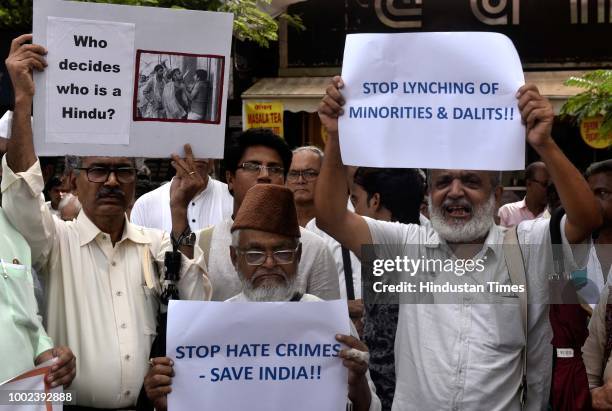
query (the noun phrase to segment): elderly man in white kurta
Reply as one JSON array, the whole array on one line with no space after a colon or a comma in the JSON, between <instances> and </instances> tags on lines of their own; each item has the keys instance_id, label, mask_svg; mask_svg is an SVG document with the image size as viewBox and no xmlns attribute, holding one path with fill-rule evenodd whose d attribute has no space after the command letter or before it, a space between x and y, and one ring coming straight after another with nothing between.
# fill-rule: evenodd
<instances>
[{"instance_id":1,"label":"elderly man in white kurta","mask_svg":"<svg viewBox=\"0 0 612 411\"><path fill-rule=\"evenodd\" d=\"M77 405L100 408L129 408L134 406L148 366L149 351L156 332L156 319L160 281L156 271L163 266L165 252L172 249L170 236L165 232L133 226L124 215L133 198L136 176L133 159L105 157L84 157L71 183L78 189L83 209L76 221L66 222L52 216L42 197L43 181L40 166L33 147L30 114L34 92L32 69L44 70L44 47L27 43L32 35L24 35L14 40L6 63L15 91L15 110L7 155L2 160L3 173L2 188L5 215L26 239L32 250L33 265L47 276L47 304L48 334L59 344L70 346L76 355L78 373L72 387L76 392ZM195 168L190 148L186 146L187 160L176 157L178 179L173 191L173 239L180 238L176 245L185 255L193 256L193 242L188 243L187 202L202 186L203 182ZM204 267L183 256L181 278L178 284L182 298L209 299L211 291Z\"/></svg>"}]
</instances>

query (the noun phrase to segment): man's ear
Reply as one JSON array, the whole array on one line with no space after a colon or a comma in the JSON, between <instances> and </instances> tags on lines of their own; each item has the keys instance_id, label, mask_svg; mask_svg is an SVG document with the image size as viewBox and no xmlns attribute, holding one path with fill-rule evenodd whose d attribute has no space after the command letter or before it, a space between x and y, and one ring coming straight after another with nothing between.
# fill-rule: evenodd
<instances>
[{"instance_id":1,"label":"man's ear","mask_svg":"<svg viewBox=\"0 0 612 411\"><path fill-rule=\"evenodd\" d=\"M233 246L229 245L230 251L230 256L232 263L235 269L237 266L238 258L236 250Z\"/></svg>"},{"instance_id":2,"label":"man's ear","mask_svg":"<svg viewBox=\"0 0 612 411\"><path fill-rule=\"evenodd\" d=\"M72 171L70 171L70 177L69 175L70 183L70 187L71 191L76 192L77 190L77 175Z\"/></svg>"},{"instance_id":3,"label":"man's ear","mask_svg":"<svg viewBox=\"0 0 612 411\"><path fill-rule=\"evenodd\" d=\"M375 193L370 199L371 205L376 211L379 211L381 207L380 199L380 195L379 193Z\"/></svg>"},{"instance_id":4,"label":"man's ear","mask_svg":"<svg viewBox=\"0 0 612 411\"><path fill-rule=\"evenodd\" d=\"M233 196L233 187L234 177L235 177L230 171L226 171L225 174L226 182L228 186L228 189Z\"/></svg>"}]
</instances>

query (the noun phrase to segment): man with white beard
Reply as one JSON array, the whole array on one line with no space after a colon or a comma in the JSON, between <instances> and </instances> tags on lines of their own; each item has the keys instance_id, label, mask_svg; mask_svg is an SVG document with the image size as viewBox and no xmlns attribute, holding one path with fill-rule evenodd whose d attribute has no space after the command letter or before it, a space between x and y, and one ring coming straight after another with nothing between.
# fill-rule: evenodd
<instances>
[{"instance_id":1,"label":"man with white beard","mask_svg":"<svg viewBox=\"0 0 612 411\"><path fill-rule=\"evenodd\" d=\"M476 304L472 294L453 293L453 304L404 304L400 306L395 345L396 387L392 410L543 410L547 408L551 371L552 348L550 344L552 334L548 320L549 275L552 264L552 251L548 219L524 221L518 226L517 234L520 251L518 264L524 266L528 304L518 304L524 297L515 292L490 296L496 304ZM429 177L429 198L431 225L421 226L378 221L357 215L346 209L346 189L338 137L338 116L343 114L342 79L335 76L319 106L319 115L329 134L315 198L317 225L361 258L362 245L376 244L376 258L391 260L397 257L419 260L456 262L468 259L482 262L483 270L469 271L430 269L417 274L432 283L447 284L460 281L473 286L482 286L490 282L513 286L507 263L515 264L514 252L504 246L505 230L494 224L495 201L501 196L499 173L464 170L431 170ZM526 139L545 163L567 213L560 223L566 267L585 266L588 247L578 247L602 221L600 209L585 180L553 141L551 134L554 115L550 102L541 96L534 85L525 85L517 91L518 107L526 127ZM449 297L435 295L433 303Z\"/></svg>"},{"instance_id":2,"label":"man with white beard","mask_svg":"<svg viewBox=\"0 0 612 411\"><path fill-rule=\"evenodd\" d=\"M311 294L303 294L297 274L299 262L302 255L301 234L292 191L285 187L273 184L258 184L249 189L244 198L231 227L232 243L228 251L243 286L243 291L226 302L264 302L285 301L314 302L323 300ZM350 321L347 310L346 321L351 324L351 336L343 335L336 335L336 339L348 347L340 350L339 357L348 371L348 395L353 411L379 411L381 406L368 372L368 360L367 347L358 339L356 330ZM147 396L153 403L157 411L166 411L167 407L166 395L171 392L171 378L174 374L172 360L166 357L151 358L151 369L145 378L144 385ZM261 405L253 404L253 408L261 410Z\"/></svg>"}]
</instances>

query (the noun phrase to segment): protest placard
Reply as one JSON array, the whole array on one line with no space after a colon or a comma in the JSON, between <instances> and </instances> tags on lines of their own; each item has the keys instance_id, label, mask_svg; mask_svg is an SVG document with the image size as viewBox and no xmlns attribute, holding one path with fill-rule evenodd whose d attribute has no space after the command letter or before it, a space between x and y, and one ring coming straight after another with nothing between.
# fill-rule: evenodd
<instances>
[{"instance_id":1,"label":"protest placard","mask_svg":"<svg viewBox=\"0 0 612 411\"><path fill-rule=\"evenodd\" d=\"M353 34L347 36L342 73L345 86L342 92L346 100L345 113L338 119L342 157L345 164L374 167L408 167L495 170L524 169L525 131L517 105L516 92L525 82L519 57L511 41L500 33L444 33Z\"/></svg>"},{"instance_id":2,"label":"protest placard","mask_svg":"<svg viewBox=\"0 0 612 411\"><path fill-rule=\"evenodd\" d=\"M75 399L72 392L63 392L62 386L52 388L49 384L45 383L45 378L51 371L52 359L5 382L0 382L0 411L61 411L63 403L74 403Z\"/></svg>"},{"instance_id":3,"label":"protest placard","mask_svg":"<svg viewBox=\"0 0 612 411\"><path fill-rule=\"evenodd\" d=\"M337 355L342 346L335 339L335 333L349 334L349 322L346 301L334 301L294 303L171 301L169 307L167 337L167 356L173 359L175 375L172 382L172 393L168 396L169 411L199 409L233 411L248 409L255 411L335 411L344 409L347 399L347 372Z\"/></svg>"},{"instance_id":4,"label":"protest placard","mask_svg":"<svg viewBox=\"0 0 612 411\"><path fill-rule=\"evenodd\" d=\"M34 5L33 28L34 42L46 46L48 67L43 73L35 73L36 93L34 103L34 139L38 155L91 155L169 157L172 152L181 152L183 144L190 143L197 157L221 158L223 153L228 70L233 18L231 14L195 11L49 0L35 0Z\"/></svg>"}]
</instances>

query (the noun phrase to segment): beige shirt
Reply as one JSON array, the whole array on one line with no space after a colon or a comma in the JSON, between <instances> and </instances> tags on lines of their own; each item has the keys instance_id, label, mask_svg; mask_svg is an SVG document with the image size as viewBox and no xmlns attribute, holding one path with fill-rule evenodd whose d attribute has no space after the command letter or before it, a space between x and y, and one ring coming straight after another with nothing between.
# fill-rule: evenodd
<instances>
[{"instance_id":1,"label":"beige shirt","mask_svg":"<svg viewBox=\"0 0 612 411\"><path fill-rule=\"evenodd\" d=\"M610 286L604 286L601 292L600 298L598 303L594 310L588 326L589 334L582 349L583 357L588 379L590 389L600 387L612 379L612 354L603 368L603 359L607 337L606 326L606 307L609 302Z\"/></svg>"},{"instance_id":2,"label":"beige shirt","mask_svg":"<svg viewBox=\"0 0 612 411\"><path fill-rule=\"evenodd\" d=\"M156 331L156 318L160 285L157 272L162 272L165 251L172 249L168 234L158 230L141 228L126 221L122 239L113 246L108 234L101 232L83 211L75 221L66 222L53 218L42 197L43 182L40 166L38 162L25 172L16 174L8 167L4 158L2 162L4 175L2 185L4 211L7 217L28 242L32 250L32 261L37 270L46 276L48 333L58 345L69 345L77 358L77 375L70 389L76 391L77 405L104 408L120 408L134 406L147 369L150 349ZM208 300L211 294L211 287L203 264L184 258L179 289L182 298ZM146 281L145 272L151 273Z\"/></svg>"},{"instance_id":3,"label":"beige shirt","mask_svg":"<svg viewBox=\"0 0 612 411\"><path fill-rule=\"evenodd\" d=\"M392 410L449 411L496 410L500 411L545 410L548 404L552 365L552 331L548 320L549 277L553 267L549 220L538 219L523 222L518 226L517 233L525 265L528 309L527 378L528 386L526 404L521 409L519 393L522 367L521 354L526 342L518 299L507 295L497 297L494 304L478 303L478 293L434 293L429 304L400 304L395 346L396 387ZM399 255L415 261L421 259L442 261L455 257L450 247L430 225L422 226L374 220L365 216L375 247L377 258L394 259ZM496 282L506 285L511 284L503 250L504 228L492 226L480 251L473 259L485 259L483 272L452 273L434 269L420 273L425 280L442 285L446 283L475 285ZM590 242L580 245L570 245L565 235L566 215L560 222L565 267L570 271L586 266Z\"/></svg>"}]
</instances>

